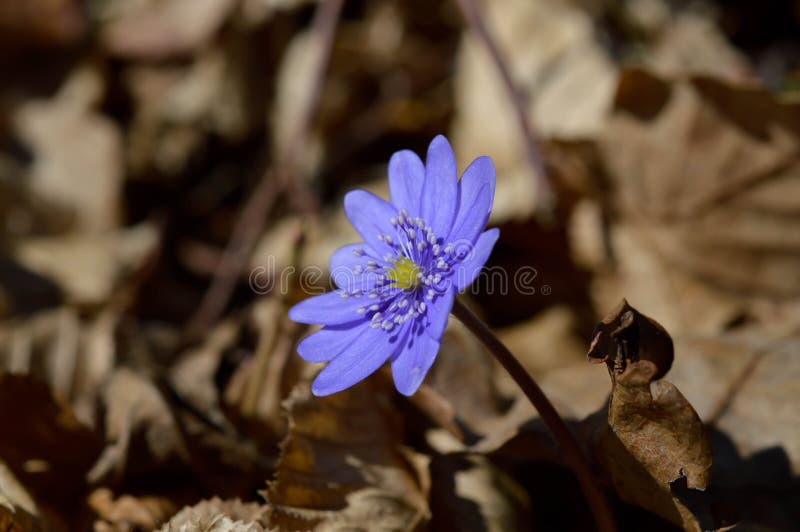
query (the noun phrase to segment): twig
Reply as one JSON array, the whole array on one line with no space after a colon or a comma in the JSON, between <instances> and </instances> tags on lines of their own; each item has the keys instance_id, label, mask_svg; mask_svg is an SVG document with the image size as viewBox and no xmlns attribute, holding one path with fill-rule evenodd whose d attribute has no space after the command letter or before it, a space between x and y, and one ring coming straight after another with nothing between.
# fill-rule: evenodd
<instances>
[{"instance_id":1,"label":"twig","mask_svg":"<svg viewBox=\"0 0 800 532\"><path fill-rule=\"evenodd\" d=\"M302 211L309 212L316 210L316 200L307 188L297 186L297 180L290 177L296 168L302 148L306 146L310 128L317 109L331 53L336 28L344 0L325 0L318 5L312 24L312 34L317 38L318 58L310 90L299 117L297 126L286 148L286 153L265 171L238 219L211 283L200 305L186 327L186 338L193 339L203 334L224 312L241 272L246 265L254 246L265 225L267 216L281 194L287 191L291 201Z\"/></svg>"},{"instance_id":2,"label":"twig","mask_svg":"<svg viewBox=\"0 0 800 532\"><path fill-rule=\"evenodd\" d=\"M577 478L591 510L598 530L603 532L616 531L614 519L605 496L577 442L565 423L541 389L515 357L475 314L456 299L451 313L460 321L482 342L512 377L520 387L541 416L542 420L557 440L566 463L571 467Z\"/></svg>"},{"instance_id":3,"label":"twig","mask_svg":"<svg viewBox=\"0 0 800 532\"><path fill-rule=\"evenodd\" d=\"M556 197L547 175L546 169L539 150L539 141L528 117L524 98L516 86L506 61L499 49L492 35L484 22L484 18L475 0L457 0L458 5L472 32L476 35L488 52L499 73L513 105L520 129L525 141L526 152L529 164L534 174L538 195L539 214L550 215L555 205Z\"/></svg>"}]
</instances>

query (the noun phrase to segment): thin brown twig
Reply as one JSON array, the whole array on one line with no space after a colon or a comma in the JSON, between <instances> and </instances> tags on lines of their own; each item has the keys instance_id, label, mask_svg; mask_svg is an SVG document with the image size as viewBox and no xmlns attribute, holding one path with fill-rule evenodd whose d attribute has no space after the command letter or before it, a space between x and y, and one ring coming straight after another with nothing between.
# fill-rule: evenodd
<instances>
[{"instance_id":1,"label":"thin brown twig","mask_svg":"<svg viewBox=\"0 0 800 532\"><path fill-rule=\"evenodd\" d=\"M506 370L520 387L541 416L542 420L557 440L565 462L571 467L577 478L593 515L598 530L604 532L616 531L615 522L604 493L598 484L595 476L579 445L563 420L539 386L515 357L478 317L459 301L455 300L452 311L453 315L467 327L487 348Z\"/></svg>"},{"instance_id":2,"label":"thin brown twig","mask_svg":"<svg viewBox=\"0 0 800 532\"><path fill-rule=\"evenodd\" d=\"M256 243L265 226L267 216L281 195L287 192L291 201L302 211L308 213L313 212L317 209L316 199L307 187L298 186L298 180L290 178L297 169L297 163L308 138L310 129L317 110L333 45L333 40L344 0L327 0L320 3L315 13L311 31L317 41L318 55L310 90L299 117L297 125L283 155L267 168L243 209L236 223L224 252L217 267L210 286L197 310L189 321L184 333L189 340L199 336L221 316Z\"/></svg>"},{"instance_id":3,"label":"thin brown twig","mask_svg":"<svg viewBox=\"0 0 800 532\"><path fill-rule=\"evenodd\" d=\"M484 22L484 18L475 0L457 0L458 5L471 30L479 39L489 54L499 73L513 105L519 126L524 139L528 162L533 172L538 194L538 205L540 214L549 215L555 206L556 197L546 171L539 147L540 142L528 117L525 100L514 82L508 65L491 33Z\"/></svg>"}]
</instances>

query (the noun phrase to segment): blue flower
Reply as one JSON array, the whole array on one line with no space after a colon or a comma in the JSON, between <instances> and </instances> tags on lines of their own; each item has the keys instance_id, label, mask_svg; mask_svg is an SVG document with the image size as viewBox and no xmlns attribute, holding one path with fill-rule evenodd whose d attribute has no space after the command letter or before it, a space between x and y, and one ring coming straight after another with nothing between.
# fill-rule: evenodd
<instances>
[{"instance_id":1,"label":"blue flower","mask_svg":"<svg viewBox=\"0 0 800 532\"><path fill-rule=\"evenodd\" d=\"M303 339L296 349L307 362L328 362L311 385L313 394L323 396L346 389L368 376L390 359L396 389L407 396L417 390L435 359L456 293L470 285L488 258L499 235L499 229L484 231L492 206L495 184L495 170L490 157L480 157L474 160L458 180L454 154L446 138L439 135L430 143L425 165L413 151L405 150L395 153L388 164L390 203L364 190L351 191L343 198L346 216L365 242L343 246L335 251L330 260L331 276L338 289L300 302L289 310L290 319L300 323L325 325L322 329Z\"/></svg>"}]
</instances>

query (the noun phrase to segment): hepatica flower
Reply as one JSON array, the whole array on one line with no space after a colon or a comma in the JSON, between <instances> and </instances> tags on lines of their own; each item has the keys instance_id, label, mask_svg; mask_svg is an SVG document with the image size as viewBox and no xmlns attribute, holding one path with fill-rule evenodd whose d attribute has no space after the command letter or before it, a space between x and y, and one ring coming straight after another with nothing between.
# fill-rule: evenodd
<instances>
[{"instance_id":1,"label":"hepatica flower","mask_svg":"<svg viewBox=\"0 0 800 532\"><path fill-rule=\"evenodd\" d=\"M389 360L396 389L407 396L417 390L435 359L456 293L468 286L482 269L499 235L497 228L484 231L492 205L495 183L495 171L490 157L480 157L473 161L458 181L454 154L447 140L441 134L430 143L425 165L413 151L405 150L395 153L388 164L390 202L362 190L350 191L344 198L345 214L363 239L362 243L346 245L333 253L330 263L332 279L338 288L332 292L306 299L289 310L289 317L296 322L325 325L322 329L303 339L296 348L302 358L310 362L328 362L312 384L313 394L323 396L348 388L371 374Z\"/></svg>"}]
</instances>

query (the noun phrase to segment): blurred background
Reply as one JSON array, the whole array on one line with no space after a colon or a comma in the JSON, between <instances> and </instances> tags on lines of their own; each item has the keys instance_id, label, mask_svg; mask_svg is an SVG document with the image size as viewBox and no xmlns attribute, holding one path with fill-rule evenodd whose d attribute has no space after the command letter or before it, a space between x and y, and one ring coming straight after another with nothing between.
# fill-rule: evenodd
<instances>
[{"instance_id":1,"label":"blurred background","mask_svg":"<svg viewBox=\"0 0 800 532\"><path fill-rule=\"evenodd\" d=\"M594 325L623 299L664 326L675 342L676 359L667 380L674 382L712 432L716 480L742 520L766 530L798 530L800 436L800 5L797 1L411 0L0 0L0 522L16 530L147 530L161 527L184 506L217 496L216 502L188 510L191 519L225 519L300 527L262 518L280 506L338 510L346 503L321 488L329 482L373 486L311 470L302 477L322 491L298 502L273 484L268 505L256 495L285 463L277 445L292 437L292 405L313 410L313 399L296 397L315 369L301 362L292 348L305 331L285 318L286 308L303 296L291 271L327 264L331 250L358 239L341 213L341 196L356 186L386 196L386 166L393 151L409 148L422 156L434 135L444 132L453 145L461 172L478 155L490 155L497 169L497 194L490 224L502 230L490 264L510 272L507 292L478 285L464 297L540 381L564 416L577 422L602 408L610 387L607 372L585 361ZM401 401L382 380L376 383L392 421L392 447L409 446L432 462L407 474L422 495L405 506L419 510L401 528L586 530L592 522L572 478L544 451L526 455L509 440L536 416L510 381L466 332L452 323L419 405ZM619 491L615 507L623 530L657 530L688 526ZM461 470L478 471L470 501L483 516L445 522L468 496L452 487ZM472 440L438 440L443 411L452 411Z\"/></svg>"}]
</instances>

